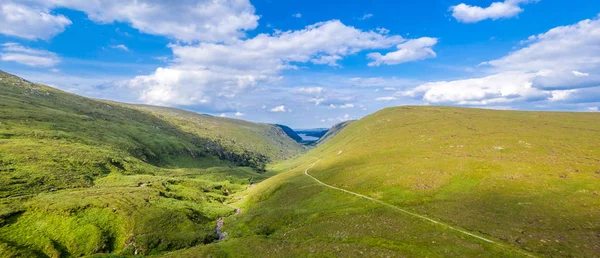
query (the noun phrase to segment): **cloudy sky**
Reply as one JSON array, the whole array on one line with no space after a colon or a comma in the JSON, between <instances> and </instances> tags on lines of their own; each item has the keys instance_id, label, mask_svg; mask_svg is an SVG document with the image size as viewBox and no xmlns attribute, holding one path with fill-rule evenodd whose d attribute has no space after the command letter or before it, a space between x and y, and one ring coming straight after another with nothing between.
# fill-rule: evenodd
<instances>
[{"instance_id":1,"label":"cloudy sky","mask_svg":"<svg viewBox=\"0 0 600 258\"><path fill-rule=\"evenodd\" d=\"M286 124L296 128L327 127L344 120L360 118L385 107L403 105L448 105L502 109L539 110L598 111L600 104L600 1L582 0L476 0L370 1L312 0L294 1L272 0L189 0L173 1L151 0L1 0L0 5L0 69L26 78L84 96L128 102L177 107L203 113L262 122Z\"/></svg>"}]
</instances>

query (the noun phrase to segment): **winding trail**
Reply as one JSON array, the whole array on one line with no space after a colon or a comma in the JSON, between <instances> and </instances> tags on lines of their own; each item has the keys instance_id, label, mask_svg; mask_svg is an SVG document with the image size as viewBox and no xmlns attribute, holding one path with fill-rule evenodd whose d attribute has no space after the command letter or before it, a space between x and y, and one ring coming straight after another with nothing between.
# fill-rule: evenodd
<instances>
[{"instance_id":1,"label":"winding trail","mask_svg":"<svg viewBox=\"0 0 600 258\"><path fill-rule=\"evenodd\" d=\"M497 242L461 229L457 228L445 223L411 212L391 204L384 202L380 200L357 193L344 189L327 184L319 180L308 173L308 171L316 165L320 160L318 160L305 170L304 174L312 179L318 183L329 188L337 190L359 197L375 202L388 207L406 214L410 216L416 217L430 222L439 225L443 226L449 229L472 237L489 243L494 244L503 248L518 252L526 256L531 257L536 257L536 256L521 250L505 244Z\"/></svg>"}]
</instances>

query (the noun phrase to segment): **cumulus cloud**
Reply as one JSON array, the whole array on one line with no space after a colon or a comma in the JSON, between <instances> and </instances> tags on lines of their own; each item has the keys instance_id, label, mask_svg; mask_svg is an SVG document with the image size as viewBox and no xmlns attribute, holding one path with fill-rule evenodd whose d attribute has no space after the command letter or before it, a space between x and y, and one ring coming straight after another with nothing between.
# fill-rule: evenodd
<instances>
[{"instance_id":1,"label":"cumulus cloud","mask_svg":"<svg viewBox=\"0 0 600 258\"><path fill-rule=\"evenodd\" d=\"M429 103L471 105L486 105L502 103L521 103L537 101L575 103L592 102L597 101L600 96L600 76L596 75L600 69L600 20L596 18L589 20L585 20L572 25L556 27L544 33L530 37L523 47L499 59L486 62L482 64L492 74L484 77L451 81L445 81L426 83L411 90L400 91L396 95L420 98Z\"/></svg>"},{"instance_id":2,"label":"cumulus cloud","mask_svg":"<svg viewBox=\"0 0 600 258\"><path fill-rule=\"evenodd\" d=\"M241 112L239 112L239 111L235 113L235 116L241 117L246 115L245 114Z\"/></svg>"},{"instance_id":3,"label":"cumulus cloud","mask_svg":"<svg viewBox=\"0 0 600 258\"><path fill-rule=\"evenodd\" d=\"M367 65L371 66L378 66L382 64L393 65L436 57L436 53L430 48L436 45L438 40L435 38L424 37L416 39L410 40L404 43L397 45L398 51L390 52L384 55L377 53L373 53L367 54L368 58L375 60Z\"/></svg>"},{"instance_id":4,"label":"cumulus cloud","mask_svg":"<svg viewBox=\"0 0 600 258\"><path fill-rule=\"evenodd\" d=\"M124 22L144 33L167 36L182 41L189 42L204 41L215 42L232 41L244 36L245 31L255 29L258 25L259 16L255 14L254 6L247 0L203 0L169 1L148 0L126 1L100 0L91 1L87 0L28 0L43 10L58 8L67 8L85 12L90 19L98 23ZM37 25L39 20L30 22ZM59 20L63 25L67 21Z\"/></svg>"},{"instance_id":5,"label":"cumulus cloud","mask_svg":"<svg viewBox=\"0 0 600 258\"><path fill-rule=\"evenodd\" d=\"M271 109L270 108L270 112L285 112L287 111L285 106L284 105L280 105L280 106L275 107Z\"/></svg>"},{"instance_id":6,"label":"cumulus cloud","mask_svg":"<svg viewBox=\"0 0 600 258\"><path fill-rule=\"evenodd\" d=\"M177 62L191 64L200 67L210 67L222 69L230 69L272 73L285 69L297 68L293 63L324 63L323 60L337 56L342 57L364 50L388 48L405 40L400 36L390 36L371 31L364 31L345 25L336 19L328 22L320 22L300 30L280 32L273 34L260 34L251 39L238 41L230 44L203 43L196 45L171 45ZM333 65L330 61L326 64Z\"/></svg>"},{"instance_id":7,"label":"cumulus cloud","mask_svg":"<svg viewBox=\"0 0 600 258\"><path fill-rule=\"evenodd\" d=\"M10 61L15 62L29 66L34 67L51 67L57 65L61 60L55 53L44 50L34 49L25 47L17 43L5 43L1 45L3 50L0 53L0 60L5 61Z\"/></svg>"},{"instance_id":8,"label":"cumulus cloud","mask_svg":"<svg viewBox=\"0 0 600 258\"><path fill-rule=\"evenodd\" d=\"M487 7L472 6L464 3L450 7L453 16L457 21L465 23L475 23L483 20L490 19L494 20L513 17L524 11L519 5L522 4L537 1L535 0L507 0L503 2L495 2Z\"/></svg>"},{"instance_id":9,"label":"cumulus cloud","mask_svg":"<svg viewBox=\"0 0 600 258\"><path fill-rule=\"evenodd\" d=\"M531 81L533 75L516 72L507 72L480 78L451 81L446 81L427 83L409 91L399 92L398 95L410 97L421 98L428 103L437 104L483 105L495 104L512 102L516 100L537 99L548 97L543 91L533 88Z\"/></svg>"},{"instance_id":10,"label":"cumulus cloud","mask_svg":"<svg viewBox=\"0 0 600 258\"><path fill-rule=\"evenodd\" d=\"M141 90L141 98L145 103L164 105L219 105L224 109L230 101L241 93L256 88L259 84L264 86L281 80L280 72L287 69L298 69L298 64L309 63L335 65L336 60L363 50L388 48L406 40L400 36L386 35L373 31L364 31L345 25L336 19L308 26L301 30L276 32L272 34L260 34L250 39L226 43L170 44L174 56L171 66L158 68L154 74L137 77L130 82L131 87ZM317 105L335 98L330 97L320 100L324 89L319 87L305 87L291 90L295 93L314 96Z\"/></svg>"},{"instance_id":11,"label":"cumulus cloud","mask_svg":"<svg viewBox=\"0 0 600 258\"><path fill-rule=\"evenodd\" d=\"M302 16L302 14L301 13L298 13L291 15L296 18L301 18Z\"/></svg>"},{"instance_id":12,"label":"cumulus cloud","mask_svg":"<svg viewBox=\"0 0 600 258\"><path fill-rule=\"evenodd\" d=\"M125 82L129 87L140 92L140 99L145 103L155 105L191 105L196 106L208 111L232 111L233 105L228 100L235 98L239 92L249 89L254 88L259 81L268 81L268 79L263 77L250 75L239 75L214 72L210 70L192 69L164 68L158 68L153 75L139 76L129 81Z\"/></svg>"},{"instance_id":13,"label":"cumulus cloud","mask_svg":"<svg viewBox=\"0 0 600 258\"><path fill-rule=\"evenodd\" d=\"M31 7L8 1L3 1L0 4L0 33L5 35L28 39L31 40L40 39L47 40L62 32L72 23L69 19L62 15L53 15L48 8L40 7Z\"/></svg>"}]
</instances>

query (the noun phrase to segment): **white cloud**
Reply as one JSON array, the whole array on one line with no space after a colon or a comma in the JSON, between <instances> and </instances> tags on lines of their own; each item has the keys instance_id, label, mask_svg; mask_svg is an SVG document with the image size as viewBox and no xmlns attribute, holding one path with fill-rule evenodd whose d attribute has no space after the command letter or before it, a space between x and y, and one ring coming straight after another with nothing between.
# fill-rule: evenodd
<instances>
[{"instance_id":1,"label":"white cloud","mask_svg":"<svg viewBox=\"0 0 600 258\"><path fill-rule=\"evenodd\" d=\"M453 17L460 22L467 23L475 23L484 20L488 19L497 20L497 19L514 17L524 10L518 5L526 3L533 1L531 0L506 0L503 2L493 2L490 6L483 8L484 7L474 6L468 5L464 3L454 6L450 8Z\"/></svg>"},{"instance_id":2,"label":"white cloud","mask_svg":"<svg viewBox=\"0 0 600 258\"><path fill-rule=\"evenodd\" d=\"M15 62L29 66L36 67L50 67L54 66L60 62L60 59L55 53L44 50L33 49L25 47L17 43L5 43L1 45L3 50L0 53L0 59L3 61L11 61Z\"/></svg>"},{"instance_id":3,"label":"white cloud","mask_svg":"<svg viewBox=\"0 0 600 258\"><path fill-rule=\"evenodd\" d=\"M171 45L177 62L193 65L199 67L209 67L221 69L241 70L268 73L274 73L284 69L297 68L293 63L323 63L324 59L330 59L336 56L343 57L363 50L388 48L405 40L401 37L383 35L373 31L362 31L353 27L345 25L336 19L328 22L322 22L311 25L302 30L279 32L271 35L267 34L260 34L251 39L238 41L228 44L203 43L196 45ZM326 64L333 65L330 61Z\"/></svg>"},{"instance_id":4,"label":"white cloud","mask_svg":"<svg viewBox=\"0 0 600 258\"><path fill-rule=\"evenodd\" d=\"M218 116L221 117L226 117L226 114L224 113L222 113Z\"/></svg>"},{"instance_id":5,"label":"white cloud","mask_svg":"<svg viewBox=\"0 0 600 258\"><path fill-rule=\"evenodd\" d=\"M325 89L322 87L301 87L299 88L291 89L290 92L295 94L310 95L319 95L325 92Z\"/></svg>"},{"instance_id":6,"label":"white cloud","mask_svg":"<svg viewBox=\"0 0 600 258\"><path fill-rule=\"evenodd\" d=\"M301 13L298 13L291 15L296 18L301 18L302 16L302 14Z\"/></svg>"},{"instance_id":7,"label":"white cloud","mask_svg":"<svg viewBox=\"0 0 600 258\"><path fill-rule=\"evenodd\" d=\"M130 51L128 47L123 44L117 44L119 45L115 45L109 46L114 49L118 49L123 51L128 52Z\"/></svg>"},{"instance_id":8,"label":"white cloud","mask_svg":"<svg viewBox=\"0 0 600 258\"><path fill-rule=\"evenodd\" d=\"M568 99L571 94L577 92L577 90L554 90L556 91L551 91L551 97L548 99L551 101L563 101Z\"/></svg>"},{"instance_id":9,"label":"white cloud","mask_svg":"<svg viewBox=\"0 0 600 258\"><path fill-rule=\"evenodd\" d=\"M363 16L357 19L361 20L365 20L369 18L373 17L373 14L369 13L367 13L363 15Z\"/></svg>"},{"instance_id":10,"label":"white cloud","mask_svg":"<svg viewBox=\"0 0 600 258\"><path fill-rule=\"evenodd\" d=\"M482 63L502 70L517 70L533 72L537 72L543 70L554 70L579 71L583 70L588 71L600 65L600 21L597 16L595 19L582 21L572 25L556 27L544 33L530 37L531 38L526 46L502 58Z\"/></svg>"},{"instance_id":11,"label":"white cloud","mask_svg":"<svg viewBox=\"0 0 600 258\"><path fill-rule=\"evenodd\" d=\"M270 108L270 112L285 112L287 111L284 105L280 105L280 106L275 107L271 109Z\"/></svg>"},{"instance_id":12,"label":"white cloud","mask_svg":"<svg viewBox=\"0 0 600 258\"><path fill-rule=\"evenodd\" d=\"M218 73L210 70L192 69L164 68L158 68L153 75L139 76L131 80L126 82L129 87L140 92L140 99L145 103L155 105L192 105L212 111L216 110L221 111L229 111L233 109L233 105L228 100L235 98L238 93L250 89L254 88L259 81L268 81L268 79L259 76L247 75L239 75L224 73Z\"/></svg>"},{"instance_id":13,"label":"white cloud","mask_svg":"<svg viewBox=\"0 0 600 258\"><path fill-rule=\"evenodd\" d=\"M410 40L397 46L398 50L393 52L390 52L384 55L377 53L371 53L367 55L369 58L375 60L367 65L371 66L378 66L382 64L393 65L399 64L407 62L432 58L436 57L436 53L430 48L435 45L436 45L438 40L436 38L422 37L422 38Z\"/></svg>"},{"instance_id":14,"label":"white cloud","mask_svg":"<svg viewBox=\"0 0 600 258\"><path fill-rule=\"evenodd\" d=\"M241 93L257 87L264 87L281 80L280 72L287 69L298 69L298 63L325 63L335 65L336 60L363 50L388 48L406 40L399 36L385 35L372 31L364 31L345 25L337 20L312 24L301 30L280 32L272 34L260 34L250 39L226 43L170 44L174 57L170 66L157 69L154 74L137 77L130 82L132 88L140 90L141 99L148 104L171 105L190 105L210 107L221 109L231 108L231 99ZM320 95L325 90L318 87L306 87L292 90L298 93L315 97L315 104L321 104Z\"/></svg>"},{"instance_id":15,"label":"white cloud","mask_svg":"<svg viewBox=\"0 0 600 258\"><path fill-rule=\"evenodd\" d=\"M523 47L499 59L482 63L491 75L479 78L427 83L411 90L400 91L397 95L424 99L428 103L471 105L487 105L499 103L555 102L574 103L583 103L592 101L600 95L600 76L597 75L600 70L600 21L598 17L591 20L585 20L572 25L556 27L544 33L529 38Z\"/></svg>"},{"instance_id":16,"label":"white cloud","mask_svg":"<svg viewBox=\"0 0 600 258\"><path fill-rule=\"evenodd\" d=\"M62 15L54 15L46 8L41 7L37 8L23 5L9 1L0 3L0 34L33 40L38 39L42 39L47 40L60 33L68 26L72 23L69 19Z\"/></svg>"},{"instance_id":17,"label":"white cloud","mask_svg":"<svg viewBox=\"0 0 600 258\"><path fill-rule=\"evenodd\" d=\"M322 103L327 99L324 98L312 98L307 101L310 102L315 103L316 106L320 105Z\"/></svg>"},{"instance_id":18,"label":"white cloud","mask_svg":"<svg viewBox=\"0 0 600 258\"><path fill-rule=\"evenodd\" d=\"M348 103L346 104L344 104L340 106L338 107L342 109L350 108L354 108L354 104Z\"/></svg>"},{"instance_id":19,"label":"white cloud","mask_svg":"<svg viewBox=\"0 0 600 258\"><path fill-rule=\"evenodd\" d=\"M254 6L247 0L203 0L169 1L146 0L128 1L98 0L93 1L85 0L28 0L41 8L50 9L63 7L85 12L90 19L98 23L124 22L144 33L167 36L179 40L187 42L204 41L214 42L233 41L245 36L245 31L255 29L258 25L259 16L255 14Z\"/></svg>"},{"instance_id":20,"label":"white cloud","mask_svg":"<svg viewBox=\"0 0 600 258\"><path fill-rule=\"evenodd\" d=\"M332 122L342 122L354 119L348 114L343 114L345 115L333 118L322 119L319 121L323 122L327 122L325 121Z\"/></svg>"},{"instance_id":21,"label":"white cloud","mask_svg":"<svg viewBox=\"0 0 600 258\"><path fill-rule=\"evenodd\" d=\"M238 111L238 112L235 113L235 116L242 117L240 116L245 116L245 114Z\"/></svg>"},{"instance_id":22,"label":"white cloud","mask_svg":"<svg viewBox=\"0 0 600 258\"><path fill-rule=\"evenodd\" d=\"M589 73L585 73L577 71L572 71L573 75L580 77L585 77L589 76Z\"/></svg>"},{"instance_id":23,"label":"white cloud","mask_svg":"<svg viewBox=\"0 0 600 258\"><path fill-rule=\"evenodd\" d=\"M393 87L385 87L384 90L387 91L394 91L397 89Z\"/></svg>"},{"instance_id":24,"label":"white cloud","mask_svg":"<svg viewBox=\"0 0 600 258\"><path fill-rule=\"evenodd\" d=\"M395 100L398 98L391 96L387 96L389 97L380 97L376 98L376 101L384 101L388 102L389 101Z\"/></svg>"},{"instance_id":25,"label":"white cloud","mask_svg":"<svg viewBox=\"0 0 600 258\"><path fill-rule=\"evenodd\" d=\"M588 111L593 112L598 112L599 111L599 107L597 106L595 107L588 107Z\"/></svg>"},{"instance_id":26,"label":"white cloud","mask_svg":"<svg viewBox=\"0 0 600 258\"><path fill-rule=\"evenodd\" d=\"M421 98L428 103L439 104L481 105L486 105L512 102L517 100L538 99L548 97L548 94L540 90L533 88L531 81L534 75L517 72L507 72L479 78L451 81L443 81L423 84L416 88L408 91L399 92L398 95L410 97Z\"/></svg>"}]
</instances>

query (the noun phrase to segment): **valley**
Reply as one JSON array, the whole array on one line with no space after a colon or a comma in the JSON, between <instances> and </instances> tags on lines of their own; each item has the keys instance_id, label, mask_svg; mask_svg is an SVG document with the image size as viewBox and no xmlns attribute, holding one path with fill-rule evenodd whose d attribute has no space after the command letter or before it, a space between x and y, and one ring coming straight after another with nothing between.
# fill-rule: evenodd
<instances>
[{"instance_id":1,"label":"valley","mask_svg":"<svg viewBox=\"0 0 600 258\"><path fill-rule=\"evenodd\" d=\"M454 107L410 106L387 108L355 121L344 122L320 133L319 140L307 146L290 127L217 117L176 109L89 99L32 82L1 72L0 119L0 257L102 257L143 255L162 257L450 257L592 257L600 251L598 241L600 193L600 115L592 113L502 111Z\"/></svg>"}]
</instances>

